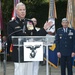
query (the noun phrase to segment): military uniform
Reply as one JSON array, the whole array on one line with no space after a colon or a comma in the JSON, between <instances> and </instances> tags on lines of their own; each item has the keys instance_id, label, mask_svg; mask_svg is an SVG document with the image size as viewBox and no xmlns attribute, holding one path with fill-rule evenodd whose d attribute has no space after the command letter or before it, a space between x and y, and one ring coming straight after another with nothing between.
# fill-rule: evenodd
<instances>
[{"instance_id":1,"label":"military uniform","mask_svg":"<svg viewBox=\"0 0 75 75\"><path fill-rule=\"evenodd\" d=\"M68 28L67 29L67 33L66 31L65 33L63 28L59 28L57 31L56 37L55 38L56 48L57 52L60 52L61 54L60 62L61 64L61 75L66 75L66 70L65 72L66 66L67 64L68 74L69 75L73 75L72 70L72 57L71 56L72 52L75 52L75 33L74 29Z\"/></svg>"},{"instance_id":2,"label":"military uniform","mask_svg":"<svg viewBox=\"0 0 75 75\"><path fill-rule=\"evenodd\" d=\"M31 20L27 19L26 18L22 20L21 20L17 17L15 20L9 22L7 26L7 33L8 33L8 49L9 49L11 43L12 43L12 39L11 39L11 36L45 36L47 33L43 28L40 31L37 32L35 29L35 27L34 27L33 22ZM23 75L23 72L24 72L24 75L29 75L30 74L30 75L33 75L31 70L32 70L32 65L34 64L32 62L24 62L24 63L20 63L19 65L18 63L15 63L15 66L16 68L15 68L15 72L19 72L17 70L18 69L21 71L23 69L24 71L21 72L20 75L22 74ZM13 51L11 55L12 55L12 59L14 62L18 62L18 48L16 47L13 48ZM29 68L31 63L31 68L27 71L27 68L26 71L25 71L25 67L26 65L28 65L28 63L29 63ZM22 60L21 60L21 62L24 60L22 59L23 55L21 54L21 57L20 57ZM20 50L23 53L23 48L21 48L21 50ZM19 69L19 67L22 68L21 70ZM29 73L29 74L26 74ZM24 64L24 63L26 63ZM26 64L26 65L25 64ZM25 65L25 66L24 65ZM25 71L25 72L24 71ZM29 72L28 72L29 71ZM27 73L26 72L27 72ZM18 73L17 73L18 74ZM16 74L15 75L16 75Z\"/></svg>"},{"instance_id":3,"label":"military uniform","mask_svg":"<svg viewBox=\"0 0 75 75\"><path fill-rule=\"evenodd\" d=\"M15 19L15 20L9 22L7 26L7 33L8 33L8 45L10 45L12 43L11 36L45 36L47 33L44 29L42 29L38 32L35 30L35 27L33 26L33 22L30 20L28 19L21 20L18 18ZM19 60L17 59L17 50L14 49L12 53L12 55L13 53L15 54L13 55L14 59L13 60L17 62ZM29 29L27 26L30 25L31 25ZM25 26L24 31L23 28ZM16 51L14 52L14 51ZM31 29L30 28L31 28ZM16 48L17 49L17 48ZM15 53L16 52L16 53ZM15 58L16 57L16 58Z\"/></svg>"}]
</instances>

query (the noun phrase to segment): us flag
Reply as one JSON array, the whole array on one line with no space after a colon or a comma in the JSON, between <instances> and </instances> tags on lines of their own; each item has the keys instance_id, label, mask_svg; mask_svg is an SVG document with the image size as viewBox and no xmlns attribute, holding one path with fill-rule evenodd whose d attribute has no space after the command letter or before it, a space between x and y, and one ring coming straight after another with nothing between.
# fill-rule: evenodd
<instances>
[{"instance_id":1,"label":"us flag","mask_svg":"<svg viewBox=\"0 0 75 75\"><path fill-rule=\"evenodd\" d=\"M1 5L1 0L0 1L0 53L2 51L2 47L1 38L1 31L3 28L3 27L2 24L3 26L2 21L2 16Z\"/></svg>"},{"instance_id":2,"label":"us flag","mask_svg":"<svg viewBox=\"0 0 75 75\"><path fill-rule=\"evenodd\" d=\"M49 34L48 36L51 36L49 37L55 36L55 18L57 18L56 7L55 0L49 0L49 16L48 14L49 21L52 21L53 23L52 27L50 28L48 32L50 32L54 35ZM55 68L59 67L58 66L58 59L57 54L55 41L51 47L49 44L48 49L48 55L49 53L48 59L48 63Z\"/></svg>"},{"instance_id":3,"label":"us flag","mask_svg":"<svg viewBox=\"0 0 75 75\"><path fill-rule=\"evenodd\" d=\"M20 2L20 0L14 0L14 8L12 14L12 19L11 17L12 20L15 19L16 16L15 9L16 4Z\"/></svg>"}]
</instances>

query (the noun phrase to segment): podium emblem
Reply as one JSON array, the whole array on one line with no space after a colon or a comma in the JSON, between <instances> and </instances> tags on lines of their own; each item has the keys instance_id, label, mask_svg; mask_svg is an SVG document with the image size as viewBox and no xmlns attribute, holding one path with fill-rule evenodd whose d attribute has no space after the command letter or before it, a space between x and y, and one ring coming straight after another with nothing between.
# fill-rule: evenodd
<instances>
[{"instance_id":1,"label":"podium emblem","mask_svg":"<svg viewBox=\"0 0 75 75\"><path fill-rule=\"evenodd\" d=\"M26 46L27 49L28 47L31 51L30 56L30 58L34 58L35 57L37 52L36 51L37 48L40 48L41 45L33 45L35 46L29 45L31 46Z\"/></svg>"},{"instance_id":2,"label":"podium emblem","mask_svg":"<svg viewBox=\"0 0 75 75\"><path fill-rule=\"evenodd\" d=\"M43 42L24 42L24 61L43 61Z\"/></svg>"}]
</instances>

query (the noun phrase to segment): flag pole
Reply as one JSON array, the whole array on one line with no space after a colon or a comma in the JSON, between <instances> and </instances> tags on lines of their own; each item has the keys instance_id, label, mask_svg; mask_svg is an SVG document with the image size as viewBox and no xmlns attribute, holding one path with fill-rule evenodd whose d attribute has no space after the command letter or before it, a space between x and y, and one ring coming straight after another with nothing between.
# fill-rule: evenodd
<instances>
[{"instance_id":1,"label":"flag pole","mask_svg":"<svg viewBox=\"0 0 75 75\"><path fill-rule=\"evenodd\" d=\"M48 33L48 34L53 35L55 34L55 18L57 18L56 13L56 11L55 0L49 0L49 8L48 21L51 22L49 21L53 22L52 29L51 27L46 30Z\"/></svg>"},{"instance_id":2,"label":"flag pole","mask_svg":"<svg viewBox=\"0 0 75 75\"><path fill-rule=\"evenodd\" d=\"M2 45L1 36L1 31L3 28L2 19L2 15L1 4L1 0L0 1L0 45ZM4 55L3 64L3 70L4 72L3 71L4 75L6 75L6 52L5 54L6 50L3 51L5 52L0 53L2 55ZM1 49L2 49L2 48L1 47Z\"/></svg>"},{"instance_id":3,"label":"flag pole","mask_svg":"<svg viewBox=\"0 0 75 75\"><path fill-rule=\"evenodd\" d=\"M73 12L73 0L68 0L67 9L67 16L66 16L69 22L69 25L68 26L72 28L74 28L73 23L73 18L74 20L73 15L74 17Z\"/></svg>"},{"instance_id":4,"label":"flag pole","mask_svg":"<svg viewBox=\"0 0 75 75\"><path fill-rule=\"evenodd\" d=\"M49 0L49 10L48 21L52 21L54 26L55 23L54 14L54 4L55 0ZM48 46L46 46L46 75L50 75L51 75L51 63L49 68L49 66L48 63L48 59L49 53L48 55L49 50L48 52ZM48 28L47 31L49 33L51 33L50 29L51 30L52 29ZM50 74L49 74L49 70L50 68ZM55 28L54 31L55 33ZM50 35L51 34L49 34L49 35Z\"/></svg>"}]
</instances>

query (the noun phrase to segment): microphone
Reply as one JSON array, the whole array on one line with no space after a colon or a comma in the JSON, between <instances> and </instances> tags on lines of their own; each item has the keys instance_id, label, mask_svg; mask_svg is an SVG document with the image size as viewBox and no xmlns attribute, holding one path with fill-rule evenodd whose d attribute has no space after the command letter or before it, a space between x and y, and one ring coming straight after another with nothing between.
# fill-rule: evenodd
<instances>
[{"instance_id":1,"label":"microphone","mask_svg":"<svg viewBox=\"0 0 75 75\"><path fill-rule=\"evenodd\" d=\"M25 33L26 27L25 29L25 24L24 19L22 23L23 25L23 33Z\"/></svg>"},{"instance_id":2,"label":"microphone","mask_svg":"<svg viewBox=\"0 0 75 75\"><path fill-rule=\"evenodd\" d=\"M25 24L23 27L23 32L24 34L26 29L25 28Z\"/></svg>"}]
</instances>

